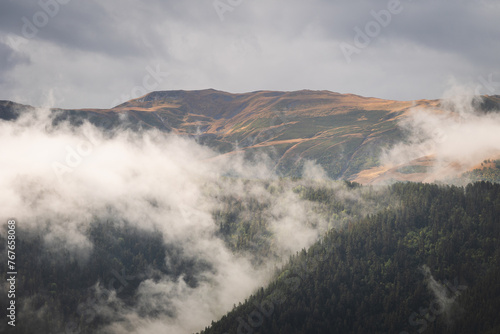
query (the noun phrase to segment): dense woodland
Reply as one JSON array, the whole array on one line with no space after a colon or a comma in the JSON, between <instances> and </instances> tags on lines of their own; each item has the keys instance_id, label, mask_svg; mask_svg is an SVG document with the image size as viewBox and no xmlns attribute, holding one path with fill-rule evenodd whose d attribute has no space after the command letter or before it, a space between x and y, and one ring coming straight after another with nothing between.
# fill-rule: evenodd
<instances>
[{"instance_id":1,"label":"dense woodland","mask_svg":"<svg viewBox=\"0 0 500 334\"><path fill-rule=\"evenodd\" d=\"M300 180L285 179L273 182L244 181L249 186L258 182L272 195L270 201L291 189L298 198L311 204L312 210L327 223L320 241L290 257L286 264L276 270L274 281L234 307L231 312L201 333L343 333L489 333L500 333L500 320L497 315L500 304L500 284L497 279L500 274L500 185L482 182L462 187L401 183L379 189L363 187L354 183L310 183ZM187 285L194 287L205 277L201 273L213 270L210 264L198 258L189 257L176 245L164 243L160 233L142 230L131 226L125 221L96 221L86 232L94 247L85 261L62 250L51 252L44 248L43 231L18 231L19 271L17 286L19 306L17 333L94 333L116 319L113 310L135 305L137 288L142 281L167 276L185 280ZM268 210L269 202L255 200L252 196L241 198L231 195L220 195L220 207L213 212L216 238L221 238L232 251L253 255L254 266L269 260L278 260L282 255L275 246ZM145 310L140 316L147 318L174 316L175 310L166 305L158 311ZM0 307L6 308L6 299L2 297ZM310 225L320 223L311 218Z\"/></svg>"},{"instance_id":2,"label":"dense woodland","mask_svg":"<svg viewBox=\"0 0 500 334\"><path fill-rule=\"evenodd\" d=\"M108 221L94 224L88 231L89 238L93 245L91 253L77 257L62 249L56 250L46 250L43 239L43 232L29 235L20 231L16 241L18 273L16 291L17 315L16 328L9 328L9 332L22 333L94 333L99 327L117 319L111 310L135 304L136 299L134 293L141 282L147 279L157 279L165 275L177 280L181 274L189 286L194 286L199 283L195 278L200 271L210 270L209 265L193 258L189 258L173 245L165 245L160 234L153 232L147 232L130 226L125 222L116 222ZM1 298L1 308L6 309L8 298ZM170 260L166 267L166 258ZM115 292L118 299L113 298Z\"/></svg>"},{"instance_id":3,"label":"dense woodland","mask_svg":"<svg viewBox=\"0 0 500 334\"><path fill-rule=\"evenodd\" d=\"M407 183L390 186L390 196L401 204L348 225L345 229L332 229L320 242L292 257L269 286L261 289L219 321L201 333L423 333L499 333L500 285L498 278L500 274L500 186L480 181L465 188Z\"/></svg>"}]
</instances>

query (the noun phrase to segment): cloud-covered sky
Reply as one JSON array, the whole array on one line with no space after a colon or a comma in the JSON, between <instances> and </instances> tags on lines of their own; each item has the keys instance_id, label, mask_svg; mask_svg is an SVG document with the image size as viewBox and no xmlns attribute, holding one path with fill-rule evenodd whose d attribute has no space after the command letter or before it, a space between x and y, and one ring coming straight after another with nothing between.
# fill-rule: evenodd
<instances>
[{"instance_id":1,"label":"cloud-covered sky","mask_svg":"<svg viewBox=\"0 0 500 334\"><path fill-rule=\"evenodd\" d=\"M232 92L245 92L259 90L297 90L301 89L326 90L392 99L407 100L440 97L452 81L476 87L481 94L498 94L500 90L499 54L500 50L500 2L493 0L459 1L443 0L338 1L316 0L186 0L182 1L162 0L39 0L2 0L0 4L0 98L35 105L45 105L52 94L55 106L69 108L106 107L153 90L196 89L212 88Z\"/></svg>"}]
</instances>

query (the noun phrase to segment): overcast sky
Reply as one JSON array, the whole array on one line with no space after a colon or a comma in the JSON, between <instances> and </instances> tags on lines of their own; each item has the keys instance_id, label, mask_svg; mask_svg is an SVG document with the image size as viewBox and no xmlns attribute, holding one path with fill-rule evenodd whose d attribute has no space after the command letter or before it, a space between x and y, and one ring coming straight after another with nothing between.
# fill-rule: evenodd
<instances>
[{"instance_id":1,"label":"overcast sky","mask_svg":"<svg viewBox=\"0 0 500 334\"><path fill-rule=\"evenodd\" d=\"M440 97L452 81L476 87L481 94L500 94L500 2L496 0L472 1L450 0L402 0L399 5L390 1L264 0L111 0L0 0L0 98L33 105L52 103L55 107L73 108L96 107L105 108L153 90L198 89L212 88L232 92L244 92L260 90L325 90L402 100Z\"/></svg>"}]
</instances>

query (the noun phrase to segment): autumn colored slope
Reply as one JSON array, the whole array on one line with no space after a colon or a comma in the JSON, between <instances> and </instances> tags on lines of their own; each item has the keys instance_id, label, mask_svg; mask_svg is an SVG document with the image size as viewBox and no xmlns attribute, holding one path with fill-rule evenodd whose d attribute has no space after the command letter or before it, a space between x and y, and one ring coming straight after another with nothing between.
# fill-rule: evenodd
<instances>
[{"instance_id":1,"label":"autumn colored slope","mask_svg":"<svg viewBox=\"0 0 500 334\"><path fill-rule=\"evenodd\" d=\"M233 94L211 90L189 92L183 91L155 92L113 108L112 112L126 113L154 127L167 129L179 134L194 136L201 142L216 148L223 154L232 154L236 152L244 152L249 158L262 151L271 157L276 163L276 170L285 175L300 175L305 159L314 160L321 164L332 178L349 178L364 169L378 165L378 157L382 148L388 147L396 141L400 140L402 135L396 125L398 118L415 105L436 106L438 101L399 102L324 91L275 92L264 91L242 94Z\"/></svg>"},{"instance_id":2,"label":"autumn colored slope","mask_svg":"<svg viewBox=\"0 0 500 334\"><path fill-rule=\"evenodd\" d=\"M191 137L223 154L243 153L248 159L254 159L264 153L271 158L279 175L300 176L305 160L313 160L320 164L331 178L355 180L364 183L392 180L405 180L426 181L421 169L407 170L398 166L389 168L381 165L379 159L382 151L403 140L405 135L397 125L398 121L406 116L412 107L422 107L439 110L440 100L396 101L323 91L312 91L306 90L290 92L261 91L239 94L234 94L209 89L196 91L157 91L129 101L110 109L87 109L73 110L51 109L56 115L54 122L68 120L75 124L80 124L85 120L107 129L126 126L134 129L155 128L163 131ZM0 101L0 118L9 120L17 117L18 110L30 107L18 105L7 101ZM483 109L499 109L500 97L486 97ZM433 164L425 156L416 165Z\"/></svg>"}]
</instances>

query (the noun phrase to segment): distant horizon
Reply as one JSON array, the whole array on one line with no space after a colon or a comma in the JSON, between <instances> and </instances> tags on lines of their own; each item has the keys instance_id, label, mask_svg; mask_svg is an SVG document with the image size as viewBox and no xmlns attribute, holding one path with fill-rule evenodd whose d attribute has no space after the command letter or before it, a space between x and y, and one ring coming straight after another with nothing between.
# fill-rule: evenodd
<instances>
[{"instance_id":1,"label":"distant horizon","mask_svg":"<svg viewBox=\"0 0 500 334\"><path fill-rule=\"evenodd\" d=\"M313 89L285 90L270 90L266 89L244 92L233 92L212 88L207 88L203 89L176 89L158 90L147 92L146 94L136 97L131 98L112 107L107 108L91 106L87 105L78 107L64 107L57 105L49 106L50 103L44 106L43 104L33 104L24 102L20 102L12 99L6 99L0 98L0 101L12 102L17 104L30 106L37 108L50 106L50 108L57 109L98 109L107 110L117 106L128 101L142 98L143 97L156 92L195 92L212 91L234 95L239 95L252 94L262 92L291 93L306 91L315 92L326 92L335 94L359 96L363 98L387 100L387 101L406 102L428 100L430 101L441 100L443 96L436 98L427 98L427 97L416 99L410 99L406 100L402 99L393 99L374 96L369 96L353 93L343 93L326 89L319 90ZM499 94L483 94L477 96L494 96Z\"/></svg>"}]
</instances>

